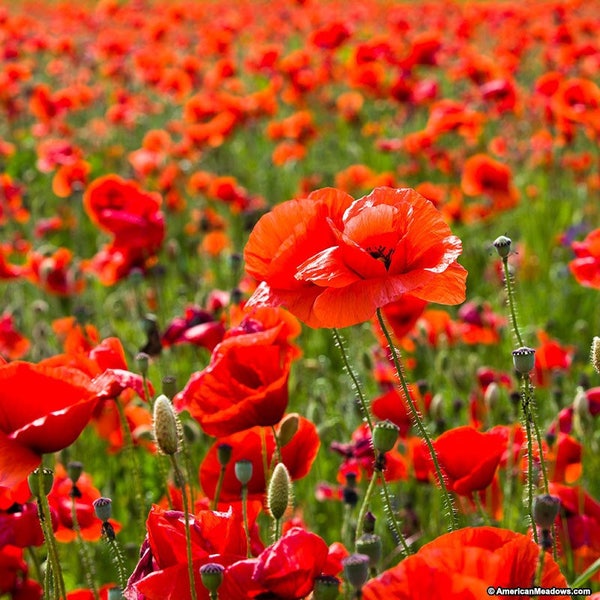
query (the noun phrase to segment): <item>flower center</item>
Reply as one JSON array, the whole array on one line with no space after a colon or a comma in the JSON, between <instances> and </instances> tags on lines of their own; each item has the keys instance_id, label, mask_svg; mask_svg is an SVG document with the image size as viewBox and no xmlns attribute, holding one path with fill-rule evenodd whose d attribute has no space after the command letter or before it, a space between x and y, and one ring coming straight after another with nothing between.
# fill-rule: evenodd
<instances>
[{"instance_id":1,"label":"flower center","mask_svg":"<svg viewBox=\"0 0 600 600\"><path fill-rule=\"evenodd\" d=\"M388 271L391 263L391 258L394 253L395 249L390 247L389 249L384 246L377 246L375 247L369 247L365 250L374 258L379 261L383 263L386 269Z\"/></svg>"}]
</instances>

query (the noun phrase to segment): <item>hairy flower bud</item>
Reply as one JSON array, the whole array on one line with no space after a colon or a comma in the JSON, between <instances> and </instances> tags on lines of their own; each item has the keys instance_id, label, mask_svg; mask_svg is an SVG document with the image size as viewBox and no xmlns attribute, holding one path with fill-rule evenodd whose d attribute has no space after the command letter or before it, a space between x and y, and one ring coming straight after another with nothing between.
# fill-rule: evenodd
<instances>
[{"instance_id":1,"label":"hairy flower bud","mask_svg":"<svg viewBox=\"0 0 600 600\"><path fill-rule=\"evenodd\" d=\"M178 452L180 443L180 432L178 420L173 407L170 401L166 396L161 394L156 400L154 405L153 422L154 434L156 442L160 451L167 455L173 455Z\"/></svg>"},{"instance_id":2,"label":"hairy flower bud","mask_svg":"<svg viewBox=\"0 0 600 600\"><path fill-rule=\"evenodd\" d=\"M278 463L274 468L269 485L267 496L267 501L269 510L274 519L278 520L282 518L286 511L290 501L292 485L290 475L286 467L283 463Z\"/></svg>"}]
</instances>

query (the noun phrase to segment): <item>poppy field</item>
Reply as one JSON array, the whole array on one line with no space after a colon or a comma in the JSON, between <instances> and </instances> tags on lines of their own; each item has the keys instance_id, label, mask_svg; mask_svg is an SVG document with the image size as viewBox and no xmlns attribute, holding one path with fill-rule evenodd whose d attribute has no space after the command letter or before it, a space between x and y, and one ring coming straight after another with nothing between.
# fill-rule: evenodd
<instances>
[{"instance_id":1,"label":"poppy field","mask_svg":"<svg viewBox=\"0 0 600 600\"><path fill-rule=\"evenodd\" d=\"M0 2L0 600L226 600L475 599L522 596L600 599L600 63L600 3L596 0L469 1L321 0L105 0Z\"/></svg>"}]
</instances>

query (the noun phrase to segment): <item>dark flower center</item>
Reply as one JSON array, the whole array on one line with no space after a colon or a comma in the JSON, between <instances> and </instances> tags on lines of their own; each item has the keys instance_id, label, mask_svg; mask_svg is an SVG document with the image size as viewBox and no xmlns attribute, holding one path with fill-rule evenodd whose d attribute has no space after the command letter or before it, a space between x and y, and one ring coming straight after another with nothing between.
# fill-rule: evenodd
<instances>
[{"instance_id":1,"label":"dark flower center","mask_svg":"<svg viewBox=\"0 0 600 600\"><path fill-rule=\"evenodd\" d=\"M390 270L389 269L391 262L391 258L394 253L395 249L393 248L387 248L384 246L378 246L376 247L368 247L367 251L374 259L378 260L384 264L386 270Z\"/></svg>"}]
</instances>

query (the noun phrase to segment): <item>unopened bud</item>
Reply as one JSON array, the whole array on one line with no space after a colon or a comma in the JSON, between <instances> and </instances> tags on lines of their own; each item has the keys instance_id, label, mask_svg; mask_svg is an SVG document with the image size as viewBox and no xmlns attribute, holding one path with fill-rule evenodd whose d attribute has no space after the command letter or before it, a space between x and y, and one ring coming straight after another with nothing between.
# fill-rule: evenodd
<instances>
[{"instance_id":1,"label":"unopened bud","mask_svg":"<svg viewBox=\"0 0 600 600\"><path fill-rule=\"evenodd\" d=\"M220 443L217 447L217 456L220 466L224 468L230 462L232 455L232 451L233 449L231 445L226 443Z\"/></svg>"},{"instance_id":2,"label":"unopened bud","mask_svg":"<svg viewBox=\"0 0 600 600\"><path fill-rule=\"evenodd\" d=\"M169 455L173 455L177 453L179 449L180 439L180 432L176 415L173 407L169 399L164 395L159 395L156 400L154 406L153 418L154 436L159 449L164 454Z\"/></svg>"},{"instance_id":3,"label":"unopened bud","mask_svg":"<svg viewBox=\"0 0 600 600\"><path fill-rule=\"evenodd\" d=\"M136 355L135 359L138 369L142 376L146 377L148 373L149 362L149 358L150 358L148 354L144 352L140 352Z\"/></svg>"},{"instance_id":4,"label":"unopened bud","mask_svg":"<svg viewBox=\"0 0 600 600\"><path fill-rule=\"evenodd\" d=\"M177 392L176 377L169 375L162 378L162 393L169 398L173 398Z\"/></svg>"},{"instance_id":5,"label":"unopened bud","mask_svg":"<svg viewBox=\"0 0 600 600\"><path fill-rule=\"evenodd\" d=\"M278 437L280 446L283 447L290 442L298 430L299 424L299 417L297 413L292 413L285 416L282 420L279 427Z\"/></svg>"},{"instance_id":6,"label":"unopened bud","mask_svg":"<svg viewBox=\"0 0 600 600\"><path fill-rule=\"evenodd\" d=\"M268 507L270 512L274 519L278 520L282 518L289 504L291 493L291 487L292 487L290 475L286 467L283 463L278 463L275 467L269 483L267 498Z\"/></svg>"},{"instance_id":7,"label":"unopened bud","mask_svg":"<svg viewBox=\"0 0 600 600\"><path fill-rule=\"evenodd\" d=\"M593 366L597 373L600 373L600 337L595 336L593 339L591 349L591 362Z\"/></svg>"},{"instance_id":8,"label":"unopened bud","mask_svg":"<svg viewBox=\"0 0 600 600\"><path fill-rule=\"evenodd\" d=\"M535 496L533 507L533 517L536 524L543 530L548 530L552 528L560 508L560 499L556 496L554 496L547 494Z\"/></svg>"},{"instance_id":9,"label":"unopened bud","mask_svg":"<svg viewBox=\"0 0 600 600\"><path fill-rule=\"evenodd\" d=\"M67 474L72 483L75 485L79 479L83 471L83 464L78 461L70 461L67 465Z\"/></svg>"}]
</instances>

